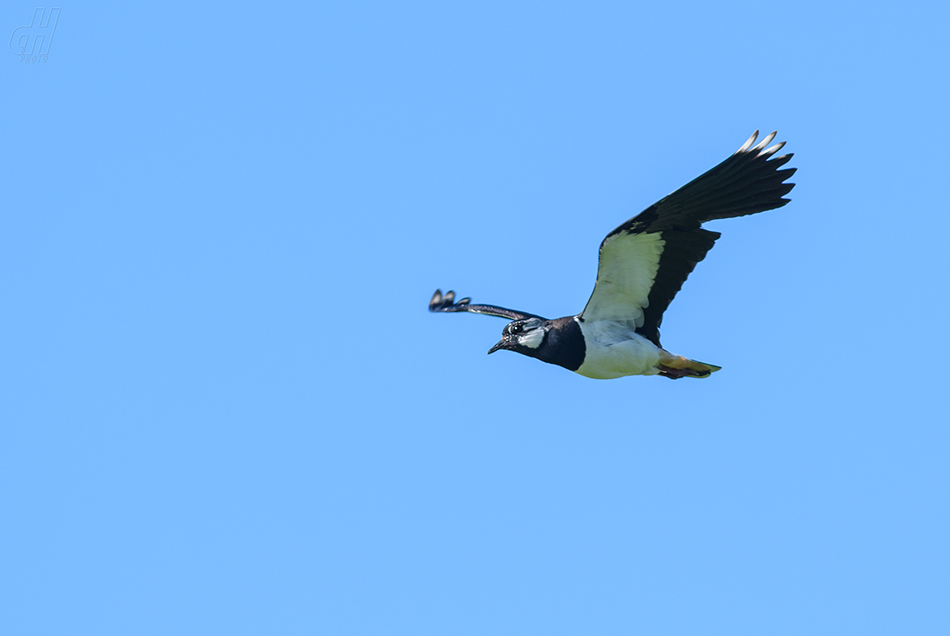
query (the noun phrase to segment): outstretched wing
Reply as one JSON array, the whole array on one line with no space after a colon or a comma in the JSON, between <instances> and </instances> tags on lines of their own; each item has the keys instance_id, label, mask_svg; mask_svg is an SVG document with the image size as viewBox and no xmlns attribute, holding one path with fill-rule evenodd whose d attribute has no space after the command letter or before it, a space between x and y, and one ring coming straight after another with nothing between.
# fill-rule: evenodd
<instances>
[{"instance_id":1,"label":"outstretched wing","mask_svg":"<svg viewBox=\"0 0 950 636\"><path fill-rule=\"evenodd\" d=\"M771 158L784 146L784 142L768 147L775 136L774 132L752 147L759 134L756 130L746 143L728 159L632 218L607 235L600 247L598 277L593 293L580 317L584 320L607 320L631 323L636 331L659 346L659 329L663 313L697 263L703 259L720 234L700 228L703 222L752 214L784 206L790 200L783 198L795 185L785 182L796 169L778 169L791 159L792 154Z\"/></svg>"},{"instance_id":2,"label":"outstretched wing","mask_svg":"<svg viewBox=\"0 0 950 636\"><path fill-rule=\"evenodd\" d=\"M453 291L449 291L443 296L441 291L437 289L429 303L429 311L434 312L468 312L495 316L513 320L525 319L534 317L542 320L546 319L536 315L491 305L470 305L470 298L464 298L455 303L454 301L455 295Z\"/></svg>"}]
</instances>

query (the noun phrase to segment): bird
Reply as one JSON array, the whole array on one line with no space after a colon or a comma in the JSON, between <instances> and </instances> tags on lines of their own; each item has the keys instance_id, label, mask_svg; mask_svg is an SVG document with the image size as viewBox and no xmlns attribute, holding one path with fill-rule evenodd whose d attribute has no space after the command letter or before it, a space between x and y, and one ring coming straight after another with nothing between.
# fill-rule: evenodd
<instances>
[{"instance_id":1,"label":"bird","mask_svg":"<svg viewBox=\"0 0 950 636\"><path fill-rule=\"evenodd\" d=\"M436 290L430 301L428 310L439 313L470 312L509 319L500 339L487 353L506 350L526 355L594 379L611 379L634 375L658 375L672 379L708 377L722 368L674 354L662 347L659 330L664 313L698 262L702 261L721 234L701 227L704 222L749 215L782 207L791 201L785 197L796 184L786 182L798 169L782 168L794 154L774 156L786 143L771 144L777 133L768 134L757 145L758 129L731 157L609 232L600 245L597 280L585 308L577 315L549 320L538 315L493 305L472 304L470 297L455 301L455 293Z\"/></svg>"}]
</instances>

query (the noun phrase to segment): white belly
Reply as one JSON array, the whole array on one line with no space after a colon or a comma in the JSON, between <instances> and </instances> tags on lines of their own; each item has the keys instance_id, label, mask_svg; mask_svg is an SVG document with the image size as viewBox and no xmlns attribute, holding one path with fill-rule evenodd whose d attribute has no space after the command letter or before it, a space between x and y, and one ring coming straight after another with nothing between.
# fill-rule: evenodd
<instances>
[{"instance_id":1,"label":"white belly","mask_svg":"<svg viewBox=\"0 0 950 636\"><path fill-rule=\"evenodd\" d=\"M610 321L578 322L585 339L586 350L584 362L575 372L581 375L597 379L609 379L632 375L653 375L658 373L656 366L659 361L660 350L650 341L636 333L629 324Z\"/></svg>"}]
</instances>

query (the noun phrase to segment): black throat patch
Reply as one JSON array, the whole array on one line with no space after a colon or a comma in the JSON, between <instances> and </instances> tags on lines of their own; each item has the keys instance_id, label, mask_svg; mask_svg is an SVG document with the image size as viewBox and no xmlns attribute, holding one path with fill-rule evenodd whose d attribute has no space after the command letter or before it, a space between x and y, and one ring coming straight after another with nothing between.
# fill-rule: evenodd
<instances>
[{"instance_id":1,"label":"black throat patch","mask_svg":"<svg viewBox=\"0 0 950 636\"><path fill-rule=\"evenodd\" d=\"M552 320L544 341L541 346L534 352L534 356L543 361L561 366L575 372L583 364L586 353L586 348L583 336L579 326L573 316Z\"/></svg>"}]
</instances>

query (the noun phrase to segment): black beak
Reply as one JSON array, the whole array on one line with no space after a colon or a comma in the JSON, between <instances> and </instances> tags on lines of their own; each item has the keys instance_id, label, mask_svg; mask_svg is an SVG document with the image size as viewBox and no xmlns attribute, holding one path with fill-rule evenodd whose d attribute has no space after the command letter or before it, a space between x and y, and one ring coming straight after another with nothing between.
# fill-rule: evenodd
<instances>
[{"instance_id":1,"label":"black beak","mask_svg":"<svg viewBox=\"0 0 950 636\"><path fill-rule=\"evenodd\" d=\"M507 348L506 345L507 344L506 339L502 339L502 340L495 344L488 352L488 354L491 354L498 350Z\"/></svg>"}]
</instances>

